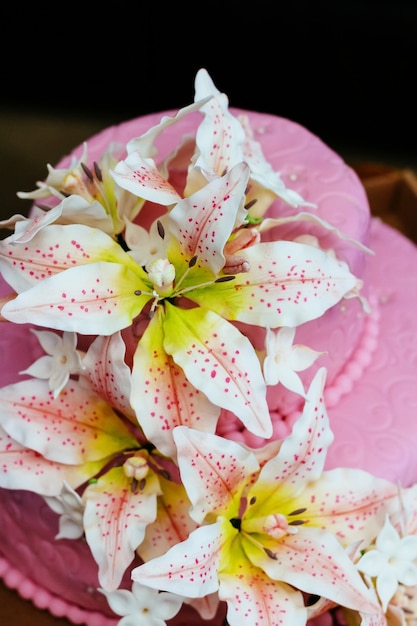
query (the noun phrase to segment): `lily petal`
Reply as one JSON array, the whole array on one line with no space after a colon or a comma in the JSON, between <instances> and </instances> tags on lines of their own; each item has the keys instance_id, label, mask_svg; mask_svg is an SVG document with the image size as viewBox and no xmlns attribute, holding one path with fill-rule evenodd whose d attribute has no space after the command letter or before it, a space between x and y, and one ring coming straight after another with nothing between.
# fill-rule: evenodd
<instances>
[{"instance_id":1,"label":"lily petal","mask_svg":"<svg viewBox=\"0 0 417 626\"><path fill-rule=\"evenodd\" d=\"M175 124L188 114L199 109L211 99L212 95L207 95L201 99L197 99L192 103L180 109L173 115L164 115L161 119L159 123L149 129L144 134L139 137L131 139L127 144L126 148L128 153L129 154L136 151L147 157L155 157L157 154L157 149L155 145L155 142L158 136L167 128Z\"/></svg>"},{"instance_id":2,"label":"lily petal","mask_svg":"<svg viewBox=\"0 0 417 626\"><path fill-rule=\"evenodd\" d=\"M66 464L75 465L107 458L111 454L137 446L137 441L110 407L98 396L75 380L55 399L46 382L42 380L32 379L9 385L0 389L0 424L9 435L23 446L27 446L51 461Z\"/></svg>"},{"instance_id":3,"label":"lily petal","mask_svg":"<svg viewBox=\"0 0 417 626\"><path fill-rule=\"evenodd\" d=\"M258 470L259 466L254 454L240 445L231 440L224 439L220 450L217 444L218 437L202 432L191 430L185 427L177 427L174 431L174 437L178 450L178 459L182 480L192 504L190 515L198 523L203 522L209 512L216 514L228 509L234 502L235 510L239 510L239 501L247 481L247 477ZM194 471L197 466L199 471Z\"/></svg>"},{"instance_id":4,"label":"lily petal","mask_svg":"<svg viewBox=\"0 0 417 626\"><path fill-rule=\"evenodd\" d=\"M210 268L215 277L225 264L224 247L235 225L239 209L242 205L249 174L249 168L242 162L233 168L225 175L212 181L205 187L188 198L180 201L170 212L168 226L172 237L168 251L168 258L173 259L174 255L180 260L187 262L197 256L197 265Z\"/></svg>"},{"instance_id":5,"label":"lily petal","mask_svg":"<svg viewBox=\"0 0 417 626\"><path fill-rule=\"evenodd\" d=\"M228 96L217 89L207 71L203 68L197 72L195 80L195 100L200 100L205 97L211 97L201 110L205 117L197 129L196 142L199 152L194 167L202 170L205 176L212 177L214 175L221 176L237 163L243 161L243 145L245 137L243 129L238 119L228 111Z\"/></svg>"},{"instance_id":6,"label":"lily petal","mask_svg":"<svg viewBox=\"0 0 417 626\"><path fill-rule=\"evenodd\" d=\"M111 173L117 184L124 189L141 198L166 206L176 203L181 199L180 195L160 173L153 159L142 157L139 152L131 152L124 160L119 162Z\"/></svg>"},{"instance_id":7,"label":"lily petal","mask_svg":"<svg viewBox=\"0 0 417 626\"><path fill-rule=\"evenodd\" d=\"M155 520L147 526L145 536L137 551L139 555L145 562L153 558L163 555L170 548L174 545L188 538L191 532L197 528L197 525L189 514L191 504L183 485L159 476L161 488L161 493L158 497L157 504L157 516Z\"/></svg>"},{"instance_id":8,"label":"lily petal","mask_svg":"<svg viewBox=\"0 0 417 626\"><path fill-rule=\"evenodd\" d=\"M287 534L279 540L267 540L263 538L263 551L243 535L242 544L247 557L256 565L265 571L272 580L284 581L303 591L325 597L343 606L369 613L378 613L378 607L371 592L363 581L355 566L341 545L331 533L309 526L304 526L299 533ZM273 559L268 556L265 549L272 553L279 548L279 558Z\"/></svg>"},{"instance_id":9,"label":"lily petal","mask_svg":"<svg viewBox=\"0 0 417 626\"><path fill-rule=\"evenodd\" d=\"M148 524L154 521L156 514L156 497L160 490L158 481L153 473L149 473L146 479L146 484L143 490L132 491L131 482L124 473L123 468L119 467L111 470L98 479L98 481L88 486L83 495L83 499L85 503L84 526L87 541L98 566L98 573L101 586L107 591L114 591L119 585L126 569L133 560L135 555L135 551L142 541Z\"/></svg>"},{"instance_id":10,"label":"lily petal","mask_svg":"<svg viewBox=\"0 0 417 626\"><path fill-rule=\"evenodd\" d=\"M99 336L92 343L83 359L83 365L86 370L91 387L114 408L118 410L124 415L135 421L135 413L130 404L130 397L132 385L130 369L125 362L125 355L126 347L119 332L109 336Z\"/></svg>"},{"instance_id":11,"label":"lily petal","mask_svg":"<svg viewBox=\"0 0 417 626\"><path fill-rule=\"evenodd\" d=\"M256 244L240 251L240 255L246 260L250 268L248 272L237 275L234 281L216 283L214 287L196 288L188 294L190 299L228 319L273 328L280 326L288 326L293 327L318 317L335 304L356 285L356 279L343 264L332 258L323 251L312 246L295 242L279 241Z\"/></svg>"},{"instance_id":12,"label":"lily petal","mask_svg":"<svg viewBox=\"0 0 417 626\"><path fill-rule=\"evenodd\" d=\"M221 523L216 523L198 528L184 542L175 545L165 554L133 569L131 575L133 580L153 588L166 590L191 598L198 598L216 592L219 587L217 572L219 566L221 547L224 541L221 531Z\"/></svg>"},{"instance_id":13,"label":"lily petal","mask_svg":"<svg viewBox=\"0 0 417 626\"><path fill-rule=\"evenodd\" d=\"M259 361L250 341L232 325L214 313L197 307L186 311L166 303L166 316L163 323L164 331L164 348L183 369L187 377L196 388L202 390L214 404L234 412L248 430L262 437L270 437L272 433L272 425L266 400L266 387Z\"/></svg>"},{"instance_id":14,"label":"lily petal","mask_svg":"<svg viewBox=\"0 0 417 626\"><path fill-rule=\"evenodd\" d=\"M37 233L26 245L13 245L12 236L0 241L0 269L5 280L19 293L43 281L47 278L73 267L101 261L124 264L136 271L140 272L139 268L118 243L100 230L79 224L62 225L56 224L51 224Z\"/></svg>"},{"instance_id":15,"label":"lily petal","mask_svg":"<svg viewBox=\"0 0 417 626\"><path fill-rule=\"evenodd\" d=\"M146 437L166 456L176 458L176 448L172 435L172 429L181 424L214 433L221 408L211 402L203 392L193 386L182 369L164 349L164 334L161 322L161 313L158 309L141 338L134 355L132 374L133 381L131 401Z\"/></svg>"},{"instance_id":16,"label":"lily petal","mask_svg":"<svg viewBox=\"0 0 417 626\"><path fill-rule=\"evenodd\" d=\"M39 284L23 292L14 299L7 302L1 310L2 316L15 323L31 323L59 330L69 330L83 334L94 334L109 335L129 326L134 318L140 313L146 303L152 296L147 290L145 295L140 291L149 289L139 275L125 265L118 263L99 262L88 265L74 267L44 280Z\"/></svg>"},{"instance_id":17,"label":"lily petal","mask_svg":"<svg viewBox=\"0 0 417 626\"><path fill-rule=\"evenodd\" d=\"M263 467L258 480L251 490L251 498L255 497L257 501L251 508L251 516L262 516L261 505L266 493L269 493L268 500L272 509L279 510L279 506L282 502L282 493L277 489L278 485L283 486L285 491L290 491L296 497L300 490L305 488L308 483L317 479L321 476L328 447L333 440L333 435L330 430L328 416L324 405L323 394L326 375L326 368L320 368L316 374L310 386L302 415L295 423L291 434L283 441L278 455L269 460Z\"/></svg>"},{"instance_id":18,"label":"lily petal","mask_svg":"<svg viewBox=\"0 0 417 626\"><path fill-rule=\"evenodd\" d=\"M304 626L307 619L307 610L304 604L302 594L285 583L278 583L267 576L263 570L251 564L242 550L238 542L234 545L233 560L221 573L220 577L219 598L228 603L227 622L231 626L240 626L250 619L250 623L259 623L282 624L282 626Z\"/></svg>"},{"instance_id":19,"label":"lily petal","mask_svg":"<svg viewBox=\"0 0 417 626\"><path fill-rule=\"evenodd\" d=\"M320 486L307 484L303 492L303 498L308 506L308 517L315 526L330 529L345 546L361 540L362 547L368 545L381 529L387 512L398 500L398 486L386 480L377 478L367 472L357 469L336 468L322 473L320 480ZM349 485L355 485L354 489L340 489L340 484Z\"/></svg>"},{"instance_id":20,"label":"lily petal","mask_svg":"<svg viewBox=\"0 0 417 626\"><path fill-rule=\"evenodd\" d=\"M0 425L0 487L8 489L19 489L32 491L43 496L59 496L64 482L76 488L98 472L105 463L107 459L78 465L65 465L47 460L41 454L23 446L7 434Z\"/></svg>"}]
</instances>

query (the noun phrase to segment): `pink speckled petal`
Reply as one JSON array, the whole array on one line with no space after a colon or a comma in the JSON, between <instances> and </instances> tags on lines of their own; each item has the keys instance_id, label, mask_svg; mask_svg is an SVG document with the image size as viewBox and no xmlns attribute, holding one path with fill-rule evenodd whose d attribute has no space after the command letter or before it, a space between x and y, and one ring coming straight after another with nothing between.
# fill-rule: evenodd
<instances>
[{"instance_id":1,"label":"pink speckled petal","mask_svg":"<svg viewBox=\"0 0 417 626\"><path fill-rule=\"evenodd\" d=\"M166 352L163 345L164 337L161 319L163 315L159 308L150 321L138 345L134 355L132 375L133 382L131 400L139 422L147 438L166 456L176 458L176 448L172 435L172 430L175 426L184 425L214 433L220 412L220 408L211 402L203 391L196 389L186 376L184 372Z\"/></svg>"},{"instance_id":2,"label":"pink speckled petal","mask_svg":"<svg viewBox=\"0 0 417 626\"><path fill-rule=\"evenodd\" d=\"M19 489L32 491L44 496L58 496L61 492L64 480L75 489L93 476L100 470L106 461L106 459L96 462L92 462L79 465L65 465L47 460L38 453L23 446L14 440L0 427L0 487L8 489Z\"/></svg>"},{"instance_id":3,"label":"pink speckled petal","mask_svg":"<svg viewBox=\"0 0 417 626\"><path fill-rule=\"evenodd\" d=\"M219 606L219 599L217 593L208 594L202 598L187 599L186 604L192 606L201 616L203 620L210 620L215 616ZM180 626L184 626L184 623L177 625Z\"/></svg>"},{"instance_id":4,"label":"pink speckled petal","mask_svg":"<svg viewBox=\"0 0 417 626\"><path fill-rule=\"evenodd\" d=\"M147 526L145 537L137 552L144 561L148 561L153 558L161 556L172 546L185 540L197 526L190 516L189 512L191 504L183 485L159 476L159 480L161 487L161 493L158 497L157 504L158 509L155 521Z\"/></svg>"},{"instance_id":5,"label":"pink speckled petal","mask_svg":"<svg viewBox=\"0 0 417 626\"><path fill-rule=\"evenodd\" d=\"M366 546L378 533L383 525L387 511L396 506L398 511L398 485L383 479L376 478L371 474L358 469L350 469L339 468L324 472L317 483L306 485L302 497L303 503L307 508L306 516L316 526L329 529L346 545L350 545L357 541L362 541L362 547Z\"/></svg>"},{"instance_id":6,"label":"pink speckled petal","mask_svg":"<svg viewBox=\"0 0 417 626\"><path fill-rule=\"evenodd\" d=\"M138 443L111 408L100 397L77 381L72 381L60 395L55 399L45 380L31 379L0 388L0 424L9 435L23 446L28 446L49 460L66 464L76 465L105 458L126 448L131 448Z\"/></svg>"},{"instance_id":7,"label":"pink speckled petal","mask_svg":"<svg viewBox=\"0 0 417 626\"><path fill-rule=\"evenodd\" d=\"M223 408L233 411L249 431L262 437L270 437L272 433L272 426L266 399L266 387L259 360L250 341L231 324L216 314L198 307L186 310L179 309L167 303L166 308L166 316L163 323L164 337L164 348L183 369L187 377L195 387L205 393L211 402Z\"/></svg>"},{"instance_id":8,"label":"pink speckled petal","mask_svg":"<svg viewBox=\"0 0 417 626\"><path fill-rule=\"evenodd\" d=\"M250 271L236 275L235 280L217 284L210 288L197 288L187 295L194 301L212 310L229 319L272 328L280 326L295 326L318 317L335 304L356 285L356 278L350 272L347 267L316 247L300 243L285 241L276 241L256 244L240 251L239 255L246 259L250 267Z\"/></svg>"},{"instance_id":9,"label":"pink speckled petal","mask_svg":"<svg viewBox=\"0 0 417 626\"><path fill-rule=\"evenodd\" d=\"M287 188L281 178L281 174L274 169L269 161L266 160L260 143L254 139L254 135L250 123L248 115L242 114L237 117L245 130L244 159L250 167L251 173L251 193L256 200L255 211L257 215L263 214L264 210L270 205L276 195L294 208L300 205L312 204L304 201L301 195L294 190Z\"/></svg>"},{"instance_id":10,"label":"pink speckled petal","mask_svg":"<svg viewBox=\"0 0 417 626\"><path fill-rule=\"evenodd\" d=\"M195 99L195 102L183 107L174 113L169 115L163 115L158 123L152 126L144 133L140 136L129 140L126 146L126 149L129 154L136 151L147 157L152 157L156 156L158 151L154 141L162 134L164 130L177 123L183 118L191 112L199 110L208 100L210 96L206 96L200 99Z\"/></svg>"},{"instance_id":11,"label":"pink speckled petal","mask_svg":"<svg viewBox=\"0 0 417 626\"><path fill-rule=\"evenodd\" d=\"M208 513L224 514L232 506L231 516L237 515L239 508L241 494L252 473L260 469L254 453L234 441L187 428L183 426L175 429L173 434L178 450L178 459L182 480L192 504L191 517L199 523L203 521Z\"/></svg>"},{"instance_id":12,"label":"pink speckled petal","mask_svg":"<svg viewBox=\"0 0 417 626\"><path fill-rule=\"evenodd\" d=\"M94 334L109 335L130 325L133 319L139 314L151 295L136 295L136 291L147 287L132 269L123 264L117 263L98 262L84 266L77 266L54 275L22 293L3 307L1 313L7 319L16 323L32 323L59 330L69 330L83 334Z\"/></svg>"},{"instance_id":13,"label":"pink speckled petal","mask_svg":"<svg viewBox=\"0 0 417 626\"><path fill-rule=\"evenodd\" d=\"M199 100L205 97L212 96L209 101L200 109L204 114L204 119L199 125L196 135L196 143L199 151L195 166L197 168L201 168L204 173L211 176L215 173L221 176L237 163L243 161L243 146L245 135L239 120L228 110L228 96L218 90L206 70L202 68L197 72L195 80L195 99Z\"/></svg>"},{"instance_id":14,"label":"pink speckled petal","mask_svg":"<svg viewBox=\"0 0 417 626\"><path fill-rule=\"evenodd\" d=\"M229 566L219 574L220 583L219 592L220 599L226 601L228 605L227 622L231 626L242 626L242 624L256 624L260 626L269 626L274 623L283 626L304 626L307 618L307 611L305 607L302 594L288 585L271 579L259 568L250 563L243 551L239 542L234 543L233 558L229 562Z\"/></svg>"},{"instance_id":15,"label":"pink speckled petal","mask_svg":"<svg viewBox=\"0 0 417 626\"><path fill-rule=\"evenodd\" d=\"M53 224L44 228L25 244L12 245L13 235L0 241L0 269L5 280L19 293L62 271L76 266L89 264L102 260L117 263L122 263L137 270L143 278L145 274L140 267L136 268L134 262L116 241L98 229L80 225L59 225Z\"/></svg>"},{"instance_id":16,"label":"pink speckled petal","mask_svg":"<svg viewBox=\"0 0 417 626\"><path fill-rule=\"evenodd\" d=\"M263 467L258 480L251 490L251 497L257 497L257 501L251 508L251 516L262 516L262 501L266 492L270 494L271 509L276 507L283 497L277 485L284 485L288 500L290 490L294 497L310 482L319 478L322 473L327 450L333 439L326 410L323 401L323 392L326 374L325 368L320 368L316 374L310 386L305 403L303 412L294 425L292 433L283 441L278 455L269 460Z\"/></svg>"},{"instance_id":17,"label":"pink speckled petal","mask_svg":"<svg viewBox=\"0 0 417 626\"><path fill-rule=\"evenodd\" d=\"M175 545L165 554L142 565L132 570L132 579L150 587L173 592L183 596L193 598L202 597L218 591L218 578L217 571L219 566L221 550L224 540L219 522L198 528L190 534L189 538L183 542Z\"/></svg>"},{"instance_id":18,"label":"pink speckled petal","mask_svg":"<svg viewBox=\"0 0 417 626\"><path fill-rule=\"evenodd\" d=\"M299 526L296 534L287 534L279 540L275 540L265 534L262 538L262 550L243 534L242 543L244 551L253 564L263 569L271 579L288 583L305 592L325 597L343 606L370 613L378 613L378 608L373 594L364 583L356 567L334 535L326 531L310 526ZM273 559L268 556L265 549L277 554L278 559Z\"/></svg>"},{"instance_id":19,"label":"pink speckled petal","mask_svg":"<svg viewBox=\"0 0 417 626\"><path fill-rule=\"evenodd\" d=\"M131 372L125 361L125 355L126 347L119 332L109 336L98 336L90 346L83 360L83 365L87 370L86 375L92 388L114 408L118 410L124 415L135 421L135 413L130 404L131 384Z\"/></svg>"},{"instance_id":20,"label":"pink speckled petal","mask_svg":"<svg viewBox=\"0 0 417 626\"><path fill-rule=\"evenodd\" d=\"M391 626L404 626L404 614L402 610L398 607L392 605L388 607L387 615L381 610L375 614L364 613L360 611L359 612L361 619L361 626L387 626L388 623Z\"/></svg>"},{"instance_id":21,"label":"pink speckled petal","mask_svg":"<svg viewBox=\"0 0 417 626\"><path fill-rule=\"evenodd\" d=\"M142 541L148 524L154 521L156 514L156 496L160 492L159 483L154 473L147 474L145 488L132 491L132 481L126 477L122 467L112 469L106 473L96 482L88 486L83 495L83 499L85 503L84 526L87 542L98 565L100 585L107 591L112 591L118 588L126 569L134 559L136 549Z\"/></svg>"},{"instance_id":22,"label":"pink speckled petal","mask_svg":"<svg viewBox=\"0 0 417 626\"><path fill-rule=\"evenodd\" d=\"M47 211L40 211L34 214L34 216L29 219L17 222L15 226L15 232L11 239L16 244L28 243L38 232L50 224L59 219L62 213L64 204L62 202ZM85 203L82 198L77 197L76 203L86 204Z\"/></svg>"},{"instance_id":23,"label":"pink speckled petal","mask_svg":"<svg viewBox=\"0 0 417 626\"><path fill-rule=\"evenodd\" d=\"M119 186L140 198L166 206L170 205L179 201L181 197L178 193L167 181L161 174L152 159L142 157L139 152L131 152L124 161L120 161L111 173L114 179Z\"/></svg>"},{"instance_id":24,"label":"pink speckled petal","mask_svg":"<svg viewBox=\"0 0 417 626\"><path fill-rule=\"evenodd\" d=\"M243 206L244 196L249 174L249 168L243 163L239 163L224 176L215 179L191 196L178 203L171 211L169 215L168 227L173 238L167 255L171 259L174 254L179 255L183 262L188 262L196 255L198 264L210 268L215 277L225 264L223 249L236 223L238 212Z\"/></svg>"}]
</instances>

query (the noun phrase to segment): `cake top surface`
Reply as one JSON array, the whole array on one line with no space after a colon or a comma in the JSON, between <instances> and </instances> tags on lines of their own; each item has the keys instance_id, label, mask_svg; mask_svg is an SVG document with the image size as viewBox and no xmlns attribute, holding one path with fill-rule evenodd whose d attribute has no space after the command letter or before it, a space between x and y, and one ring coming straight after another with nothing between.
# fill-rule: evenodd
<instances>
[{"instance_id":1,"label":"cake top surface","mask_svg":"<svg viewBox=\"0 0 417 626\"><path fill-rule=\"evenodd\" d=\"M186 602L206 618L215 614L220 599L227 602L227 623L237 626L248 612L260 623L302 624L339 605L353 621L369 626L402 620L403 597L417 582L416 490L353 468L325 469L326 455L334 439L324 397L327 368L319 367L307 388L299 375L319 358L320 352L294 342L297 328L322 317L343 300L358 299L366 313L368 303L362 293L362 259L371 252L366 246L370 217L365 194L354 172L320 140L290 120L229 108L227 96L219 92L204 68L195 79L195 101L179 111L150 115L104 131L53 168L33 192L19 194L36 202L29 217L13 216L2 224L14 232L0 243L0 268L4 281L1 313L6 334L35 337L43 353L21 369L22 380L8 382L0 390L1 488L30 490L42 496L60 516L60 537L85 538L96 561L101 589L115 612L143 626L142 606L152 607L152 619L170 620ZM303 408L289 435L280 440L274 439L266 388L279 385L302 400ZM252 448L216 432L221 411L231 411L246 431L268 442ZM260 350L241 329L245 325L265 332L265 344ZM132 570L132 591L118 589L135 556L142 562Z\"/></svg>"}]
</instances>

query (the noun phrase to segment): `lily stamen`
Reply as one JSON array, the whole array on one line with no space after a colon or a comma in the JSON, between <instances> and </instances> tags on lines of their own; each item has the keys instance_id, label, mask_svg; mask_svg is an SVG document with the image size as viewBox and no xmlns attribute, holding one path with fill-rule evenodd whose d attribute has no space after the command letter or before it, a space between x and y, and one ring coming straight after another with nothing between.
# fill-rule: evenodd
<instances>
[{"instance_id":1,"label":"lily stamen","mask_svg":"<svg viewBox=\"0 0 417 626\"><path fill-rule=\"evenodd\" d=\"M255 539L252 534L241 530L241 528L240 527L240 532L244 533L245 537L255 546L267 554L268 557L274 560L277 560L277 556L275 552L274 552L269 548L263 546L261 542Z\"/></svg>"},{"instance_id":2,"label":"lily stamen","mask_svg":"<svg viewBox=\"0 0 417 626\"><path fill-rule=\"evenodd\" d=\"M103 178L102 171L100 167L96 161L93 162L94 172L96 177L100 183L103 182Z\"/></svg>"},{"instance_id":3,"label":"lily stamen","mask_svg":"<svg viewBox=\"0 0 417 626\"><path fill-rule=\"evenodd\" d=\"M306 507L302 507L302 508L297 509L286 515L291 516L299 515L305 512L307 509Z\"/></svg>"},{"instance_id":4,"label":"lily stamen","mask_svg":"<svg viewBox=\"0 0 417 626\"><path fill-rule=\"evenodd\" d=\"M165 230L160 220L157 220L157 230L159 235L163 240L165 237Z\"/></svg>"},{"instance_id":5,"label":"lily stamen","mask_svg":"<svg viewBox=\"0 0 417 626\"><path fill-rule=\"evenodd\" d=\"M97 193L100 197L100 202L105 206L106 212L110 214L110 204L107 197L105 190L102 185L103 179L102 171L97 162L93 162L94 174L91 170L85 163L81 162L80 165L90 184L96 189ZM91 196L96 197L93 191ZM88 183L87 186L88 189Z\"/></svg>"},{"instance_id":6,"label":"lily stamen","mask_svg":"<svg viewBox=\"0 0 417 626\"><path fill-rule=\"evenodd\" d=\"M184 289L177 291L177 287L171 297L176 297L181 296L188 292L218 283L227 282L236 278L236 276L222 276L212 281L208 281L197 285L193 285Z\"/></svg>"},{"instance_id":7,"label":"lily stamen","mask_svg":"<svg viewBox=\"0 0 417 626\"><path fill-rule=\"evenodd\" d=\"M176 290L178 290L178 288L185 279L187 276L191 268L193 268L196 264L198 257L197 255L194 255L190 260L188 263L188 266L186 270L176 284Z\"/></svg>"},{"instance_id":8,"label":"lily stamen","mask_svg":"<svg viewBox=\"0 0 417 626\"><path fill-rule=\"evenodd\" d=\"M88 179L90 180L90 182L94 183L94 178L93 174L89 168L85 163L81 163L81 166Z\"/></svg>"}]
</instances>

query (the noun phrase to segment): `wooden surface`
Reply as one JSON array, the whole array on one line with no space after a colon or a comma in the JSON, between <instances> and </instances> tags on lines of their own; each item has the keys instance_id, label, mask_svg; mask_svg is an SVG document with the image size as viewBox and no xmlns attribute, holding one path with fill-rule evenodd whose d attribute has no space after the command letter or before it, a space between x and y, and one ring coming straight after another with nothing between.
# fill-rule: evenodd
<instances>
[{"instance_id":1,"label":"wooden surface","mask_svg":"<svg viewBox=\"0 0 417 626\"><path fill-rule=\"evenodd\" d=\"M57 618L51 615L48 611L39 609L34 606L31 601L24 600L17 592L6 587L2 581L0 581L0 622L1 626L73 626L69 621L63 618Z\"/></svg>"}]
</instances>

